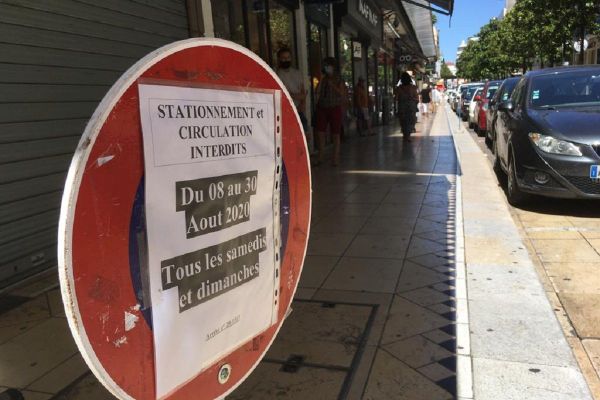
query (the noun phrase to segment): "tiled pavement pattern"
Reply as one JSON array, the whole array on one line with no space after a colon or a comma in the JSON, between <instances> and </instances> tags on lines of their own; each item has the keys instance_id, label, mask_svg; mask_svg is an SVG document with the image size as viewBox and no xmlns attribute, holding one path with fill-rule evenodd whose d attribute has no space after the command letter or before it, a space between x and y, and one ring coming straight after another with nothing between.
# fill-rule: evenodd
<instances>
[{"instance_id":1,"label":"tiled pavement pattern","mask_svg":"<svg viewBox=\"0 0 600 400\"><path fill-rule=\"evenodd\" d=\"M321 398L438 400L455 398L456 387L454 269L454 190L456 163L451 136L443 135L445 120L439 119L433 129L418 137L411 144L404 144L397 130L389 129L376 138L362 138L345 144L341 168L322 166L313 170L314 203L310 245L293 311L274 347L252 377L235 392L230 399L261 399L277 397L294 399Z\"/></svg>"},{"instance_id":2,"label":"tiled pavement pattern","mask_svg":"<svg viewBox=\"0 0 600 400\"><path fill-rule=\"evenodd\" d=\"M411 144L404 143L395 127L382 128L377 136L351 139L343 145L342 163L340 167L321 166L313 170L313 218L308 253L292 312L267 356L250 377L228 399L370 399L443 400L456 398L456 360L454 278L454 213L456 158L444 116L428 117ZM57 290L52 290L0 316L0 385L25 389L25 400L64 399L100 400L112 398L86 369L76 351L61 312Z\"/></svg>"},{"instance_id":3,"label":"tiled pavement pattern","mask_svg":"<svg viewBox=\"0 0 600 400\"><path fill-rule=\"evenodd\" d=\"M454 139L460 158L461 211L463 222L460 226L464 233L464 254L468 300L470 351L472 366L473 397L479 400L518 400L592 400L591 393L555 314L557 308L549 300L550 294L540 281L540 276L512 217L504 194L493 171L484 154L467 131L461 128L453 130ZM564 248L557 241L554 246L549 246L547 256ZM459 126L456 117L448 113L451 128ZM459 321L463 303L458 301ZM462 356L459 356L459 372L462 367ZM577 258L577 248L572 254Z\"/></svg>"},{"instance_id":4,"label":"tiled pavement pattern","mask_svg":"<svg viewBox=\"0 0 600 400\"><path fill-rule=\"evenodd\" d=\"M11 299L27 300L21 305L0 313L0 388L8 387L20 389L26 400L48 400L56 393L87 372L87 368L77 349L71 336L65 316L56 276L52 273L46 277L37 280L11 293ZM0 303L6 304L5 298L0 298Z\"/></svg>"},{"instance_id":5,"label":"tiled pavement pattern","mask_svg":"<svg viewBox=\"0 0 600 400\"><path fill-rule=\"evenodd\" d=\"M529 252L536 266L547 296L556 314L594 398L600 400L600 211L597 201L568 200L544 198L537 198L523 208L511 208L513 220L517 222L521 229L521 234L529 248ZM473 133L472 138L479 142L481 150L488 155L491 164L493 156L485 144L483 138L479 138ZM505 179L500 179L504 187Z\"/></svg>"}]
</instances>

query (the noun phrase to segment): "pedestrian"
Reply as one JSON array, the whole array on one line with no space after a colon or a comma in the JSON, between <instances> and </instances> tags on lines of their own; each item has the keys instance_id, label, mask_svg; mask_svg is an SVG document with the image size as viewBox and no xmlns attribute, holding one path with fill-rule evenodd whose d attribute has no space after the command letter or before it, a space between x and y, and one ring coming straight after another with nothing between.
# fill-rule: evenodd
<instances>
[{"instance_id":1,"label":"pedestrian","mask_svg":"<svg viewBox=\"0 0 600 400\"><path fill-rule=\"evenodd\" d=\"M403 72L400 79L401 85L397 87L396 95L398 106L398 111L403 138L403 140L410 142L410 134L415 131L415 125L417 121L416 113L418 112L418 107L419 97L417 89L415 85L413 85L411 76L407 72Z\"/></svg>"},{"instance_id":2,"label":"pedestrian","mask_svg":"<svg viewBox=\"0 0 600 400\"><path fill-rule=\"evenodd\" d=\"M312 135L309 131L308 123L305 112L306 106L306 97L307 93L305 84L305 80L299 70L292 67L292 54L290 48L284 47L277 51L278 64L276 72L291 96L299 116L302 125L307 138L307 142L311 148L312 144Z\"/></svg>"},{"instance_id":3,"label":"pedestrian","mask_svg":"<svg viewBox=\"0 0 600 400\"><path fill-rule=\"evenodd\" d=\"M319 146L319 157L316 166L324 161L326 137L328 127L331 133L333 144L333 154L332 165L338 165L340 160L340 137L342 129L343 117L343 107L346 101L347 93L346 86L340 75L337 60L332 57L328 57L323 60L323 69L324 75L322 79L319 83L316 90L317 97L316 102L316 128Z\"/></svg>"},{"instance_id":4,"label":"pedestrian","mask_svg":"<svg viewBox=\"0 0 600 400\"><path fill-rule=\"evenodd\" d=\"M422 90L421 91L420 96L420 100L422 108L421 111L423 116L428 115L429 111L429 106L431 102L431 90L428 85L429 84L425 83Z\"/></svg>"},{"instance_id":5,"label":"pedestrian","mask_svg":"<svg viewBox=\"0 0 600 400\"><path fill-rule=\"evenodd\" d=\"M437 111L439 106L440 106L442 94L441 93L437 86L434 86L431 92L432 101L431 108L432 115L433 114Z\"/></svg>"},{"instance_id":6,"label":"pedestrian","mask_svg":"<svg viewBox=\"0 0 600 400\"><path fill-rule=\"evenodd\" d=\"M357 117L357 128L359 132L360 136L365 136L364 131L366 130L368 135L372 135L370 114L369 107L369 102L367 90L366 90L364 78L359 77L355 88L354 95L354 101L355 113Z\"/></svg>"}]
</instances>

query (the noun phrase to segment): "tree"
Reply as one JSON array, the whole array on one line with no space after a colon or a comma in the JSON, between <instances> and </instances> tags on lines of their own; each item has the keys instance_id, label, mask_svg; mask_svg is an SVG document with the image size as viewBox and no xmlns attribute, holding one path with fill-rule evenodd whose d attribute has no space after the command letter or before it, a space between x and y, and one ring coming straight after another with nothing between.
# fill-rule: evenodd
<instances>
[{"instance_id":1,"label":"tree","mask_svg":"<svg viewBox=\"0 0 600 400\"><path fill-rule=\"evenodd\" d=\"M591 1L587 0L572 0L567 2L566 0L554 0L554 2L558 2L566 6L568 2L568 7L565 14L571 28L571 32L575 31L580 42L579 63L584 64L584 42L586 34L597 34L600 30L600 26L597 22L597 18L600 13L600 0L595 0Z\"/></svg>"},{"instance_id":2,"label":"tree","mask_svg":"<svg viewBox=\"0 0 600 400\"><path fill-rule=\"evenodd\" d=\"M447 64L444 62L443 64L442 62L440 74L441 78L445 80L448 79L452 79L456 77L452 74L452 73Z\"/></svg>"},{"instance_id":3,"label":"tree","mask_svg":"<svg viewBox=\"0 0 600 400\"><path fill-rule=\"evenodd\" d=\"M471 41L461 55L457 63L460 77L471 79L481 79L503 77L518 69L525 72L531 68L536 60L542 67L555 65L566 57L566 50L571 48L571 43L574 36L580 40L583 48L583 39L586 34L595 34L600 31L600 27L596 21L600 11L600 0L519 0L503 20L492 20L481 28L478 34L479 41ZM580 52L580 59L583 64L583 52Z\"/></svg>"}]
</instances>

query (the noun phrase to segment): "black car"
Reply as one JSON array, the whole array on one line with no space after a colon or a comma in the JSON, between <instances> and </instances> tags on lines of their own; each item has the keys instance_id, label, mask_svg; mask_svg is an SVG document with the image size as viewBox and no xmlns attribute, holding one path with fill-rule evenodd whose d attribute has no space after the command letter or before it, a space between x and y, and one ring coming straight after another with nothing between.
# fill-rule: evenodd
<instances>
[{"instance_id":1,"label":"black car","mask_svg":"<svg viewBox=\"0 0 600 400\"><path fill-rule=\"evenodd\" d=\"M600 67L562 67L529 72L518 82L509 100L499 104L494 145L496 157L495 167L508 175L508 199L511 204L517 205L527 200L530 194L564 198L589 198L600 199Z\"/></svg>"},{"instance_id":2,"label":"black car","mask_svg":"<svg viewBox=\"0 0 600 400\"><path fill-rule=\"evenodd\" d=\"M486 131L486 139L489 143L493 143L495 136L495 126L497 121L498 109L499 104L507 101L510 97L516 85L520 79L520 77L512 77L506 79L502 82L492 98L489 102L489 107L487 113L486 111L488 128Z\"/></svg>"}]
</instances>

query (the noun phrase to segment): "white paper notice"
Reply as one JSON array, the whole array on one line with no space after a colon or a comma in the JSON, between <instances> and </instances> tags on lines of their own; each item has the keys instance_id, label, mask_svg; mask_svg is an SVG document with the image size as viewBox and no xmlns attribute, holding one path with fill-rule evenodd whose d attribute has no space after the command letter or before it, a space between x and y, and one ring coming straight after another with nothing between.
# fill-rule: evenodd
<instances>
[{"instance_id":1,"label":"white paper notice","mask_svg":"<svg viewBox=\"0 0 600 400\"><path fill-rule=\"evenodd\" d=\"M279 119L281 91L260 92L144 84L139 84L139 93L145 164L145 198L157 392L157 397L162 398L198 375L202 370L272 325L277 319L278 256L275 247L278 242L279 226L275 215L278 205L278 174L280 166L276 129Z\"/></svg>"}]
</instances>

